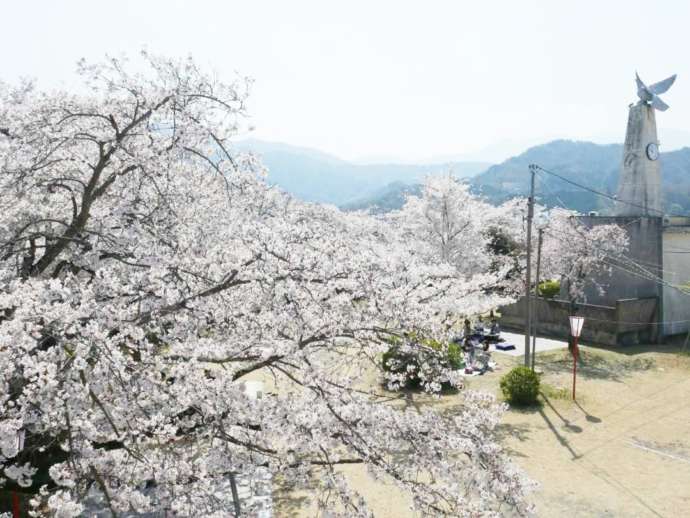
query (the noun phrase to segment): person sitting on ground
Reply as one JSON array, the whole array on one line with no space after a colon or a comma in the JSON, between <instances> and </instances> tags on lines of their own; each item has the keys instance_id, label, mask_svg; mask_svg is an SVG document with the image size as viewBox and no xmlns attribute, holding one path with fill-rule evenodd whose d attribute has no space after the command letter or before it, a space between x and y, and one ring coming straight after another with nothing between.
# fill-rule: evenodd
<instances>
[{"instance_id":1,"label":"person sitting on ground","mask_svg":"<svg viewBox=\"0 0 690 518\"><path fill-rule=\"evenodd\" d=\"M483 334L485 330L485 327L481 316L479 316L477 322L475 326L475 333L478 334Z\"/></svg>"},{"instance_id":2,"label":"person sitting on ground","mask_svg":"<svg viewBox=\"0 0 690 518\"><path fill-rule=\"evenodd\" d=\"M472 373L474 364L475 356L475 351L474 344L469 336L464 339L462 349L464 354L465 366L465 373Z\"/></svg>"},{"instance_id":3,"label":"person sitting on ground","mask_svg":"<svg viewBox=\"0 0 690 518\"><path fill-rule=\"evenodd\" d=\"M464 337L467 338L472 334L471 331L471 325L470 320L466 318L464 321L463 334Z\"/></svg>"},{"instance_id":4,"label":"person sitting on ground","mask_svg":"<svg viewBox=\"0 0 690 518\"><path fill-rule=\"evenodd\" d=\"M489 370L489 364L491 357L491 355L489 351L490 347L490 342L488 338L482 341L482 351L478 355L476 363L478 367L480 374L482 374Z\"/></svg>"},{"instance_id":5,"label":"person sitting on ground","mask_svg":"<svg viewBox=\"0 0 690 518\"><path fill-rule=\"evenodd\" d=\"M500 333L500 326L497 320L494 319L491 324L490 329L490 334L493 335L499 335Z\"/></svg>"}]
</instances>

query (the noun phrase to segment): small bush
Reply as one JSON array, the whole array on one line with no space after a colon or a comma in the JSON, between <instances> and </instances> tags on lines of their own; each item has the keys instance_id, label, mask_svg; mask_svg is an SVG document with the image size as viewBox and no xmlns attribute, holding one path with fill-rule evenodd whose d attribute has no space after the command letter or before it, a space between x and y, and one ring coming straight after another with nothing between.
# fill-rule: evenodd
<instances>
[{"instance_id":1,"label":"small bush","mask_svg":"<svg viewBox=\"0 0 690 518\"><path fill-rule=\"evenodd\" d=\"M539 293L542 297L547 298L552 298L560 293L560 281L556 280L547 280L539 283Z\"/></svg>"},{"instance_id":2,"label":"small bush","mask_svg":"<svg viewBox=\"0 0 690 518\"><path fill-rule=\"evenodd\" d=\"M514 405L531 405L536 403L540 385L538 375L529 368L524 366L519 366L514 368L501 378L500 383L501 391L508 402Z\"/></svg>"}]
</instances>

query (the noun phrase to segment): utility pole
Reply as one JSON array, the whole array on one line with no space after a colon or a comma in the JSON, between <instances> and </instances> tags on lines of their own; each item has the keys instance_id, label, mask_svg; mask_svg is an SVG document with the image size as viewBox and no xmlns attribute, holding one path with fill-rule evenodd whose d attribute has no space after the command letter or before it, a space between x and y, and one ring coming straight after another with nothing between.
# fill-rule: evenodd
<instances>
[{"instance_id":1,"label":"utility pole","mask_svg":"<svg viewBox=\"0 0 690 518\"><path fill-rule=\"evenodd\" d=\"M229 476L231 489L233 498L233 502L235 518L239 518L241 516L241 512L240 503L235 474L234 472L230 472Z\"/></svg>"},{"instance_id":2,"label":"utility pole","mask_svg":"<svg viewBox=\"0 0 690 518\"><path fill-rule=\"evenodd\" d=\"M532 312L531 297L531 234L534 211L535 170L536 166L533 164L529 164L530 177L530 195L528 199L527 230L526 236L527 258L525 288L526 317L525 328L525 343L524 366L530 367L530 343Z\"/></svg>"},{"instance_id":3,"label":"utility pole","mask_svg":"<svg viewBox=\"0 0 690 518\"><path fill-rule=\"evenodd\" d=\"M537 258L536 273L534 297L534 302L538 304L539 296L540 272L541 255L543 240L543 228L538 228L538 239ZM531 363L531 368L534 372L536 353L536 342L538 322L538 311L535 311L533 317L533 335L532 340Z\"/></svg>"}]
</instances>

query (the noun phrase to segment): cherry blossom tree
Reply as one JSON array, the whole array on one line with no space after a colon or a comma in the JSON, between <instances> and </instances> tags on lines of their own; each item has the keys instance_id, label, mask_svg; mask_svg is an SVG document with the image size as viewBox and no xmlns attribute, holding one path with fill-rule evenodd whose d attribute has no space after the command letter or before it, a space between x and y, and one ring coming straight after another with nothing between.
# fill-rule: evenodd
<instances>
[{"instance_id":1,"label":"cherry blossom tree","mask_svg":"<svg viewBox=\"0 0 690 518\"><path fill-rule=\"evenodd\" d=\"M628 250L629 238L624 228L614 224L587 226L574 212L554 207L543 219L548 222L544 227L543 258L543 270L546 278L560 279L566 288L565 292L570 300L586 302L585 287L589 283L602 292L606 287L601 283L611 271L613 262Z\"/></svg>"},{"instance_id":2,"label":"cherry blossom tree","mask_svg":"<svg viewBox=\"0 0 690 518\"><path fill-rule=\"evenodd\" d=\"M192 60L178 61L142 54L142 72L132 73L126 60L78 65L89 94L38 91L30 81L16 86L0 84L0 460L1 486L32 492L34 516L80 516L95 492L113 516L163 510L170 516L229 516L233 500L229 477L236 472L250 477L264 471L304 484L316 473L321 482L320 505L333 516L370 516L366 504L336 469L338 464L361 464L410 495L418 512L436 516L472 516L530 512L525 496L531 485L506 456L494 436L503 408L492 396L466 392L456 413L405 409L360 381L390 339L408 330L437 336L454 314L480 311L496 274L478 272L487 264L481 254L443 244L440 258L423 252L427 244L385 218L343 213L334 208L302 203L266 185L262 166L252 156L233 153L231 142L243 121L249 82L241 78L228 84L199 69ZM244 382L259 378L272 387L261 400L248 395ZM473 264L458 274L460 256ZM258 508L242 509L250 517Z\"/></svg>"},{"instance_id":3,"label":"cherry blossom tree","mask_svg":"<svg viewBox=\"0 0 690 518\"><path fill-rule=\"evenodd\" d=\"M470 192L469 186L450 175L427 177L421 196L410 196L404 208L392 217L404 230L408 238L420 247L419 251L428 261L432 258L452 264L461 276L467 279L486 274L494 275L492 280L485 278L484 286L494 295L502 294L505 298L492 300L494 304L513 302L524 291L524 271L526 264L525 223L527 212L527 200L519 198L512 199L499 206L493 206ZM599 290L604 289L601 280L611 268L611 261L625 252L628 246L628 238L625 230L614 224L587 226L574 212L565 209L536 206L534 220L545 222L542 255L542 278L561 279L570 300L583 300L587 283L594 283ZM533 256L536 265L537 239L533 239Z\"/></svg>"},{"instance_id":4,"label":"cherry blossom tree","mask_svg":"<svg viewBox=\"0 0 690 518\"><path fill-rule=\"evenodd\" d=\"M417 252L428 260L447 262L454 267L458 275L466 280L481 278L487 294L495 296L491 303L495 305L513 301L519 287L520 278L516 271L519 244L523 238L521 220L524 200L512 200L500 206L491 205L480 197L471 193L469 185L460 181L451 174L426 177L421 196L409 196L405 205L399 212L393 214L391 218L403 231L407 239L419 247ZM491 307L488 303L485 307L475 307L475 312L482 312Z\"/></svg>"}]
</instances>

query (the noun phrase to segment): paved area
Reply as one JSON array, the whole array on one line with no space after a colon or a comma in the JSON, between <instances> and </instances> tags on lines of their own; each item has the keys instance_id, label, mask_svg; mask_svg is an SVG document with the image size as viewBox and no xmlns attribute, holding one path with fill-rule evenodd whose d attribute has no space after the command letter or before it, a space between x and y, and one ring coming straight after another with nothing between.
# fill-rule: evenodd
<instances>
[{"instance_id":1,"label":"paved area","mask_svg":"<svg viewBox=\"0 0 690 518\"><path fill-rule=\"evenodd\" d=\"M506 341L503 343L515 345L516 349L508 351L497 350L493 344L491 347L491 352L513 356L524 356L524 334L505 332L501 331L501 337ZM567 342L562 340L539 337L536 338L536 353L555 350L569 347L568 346Z\"/></svg>"}]
</instances>

